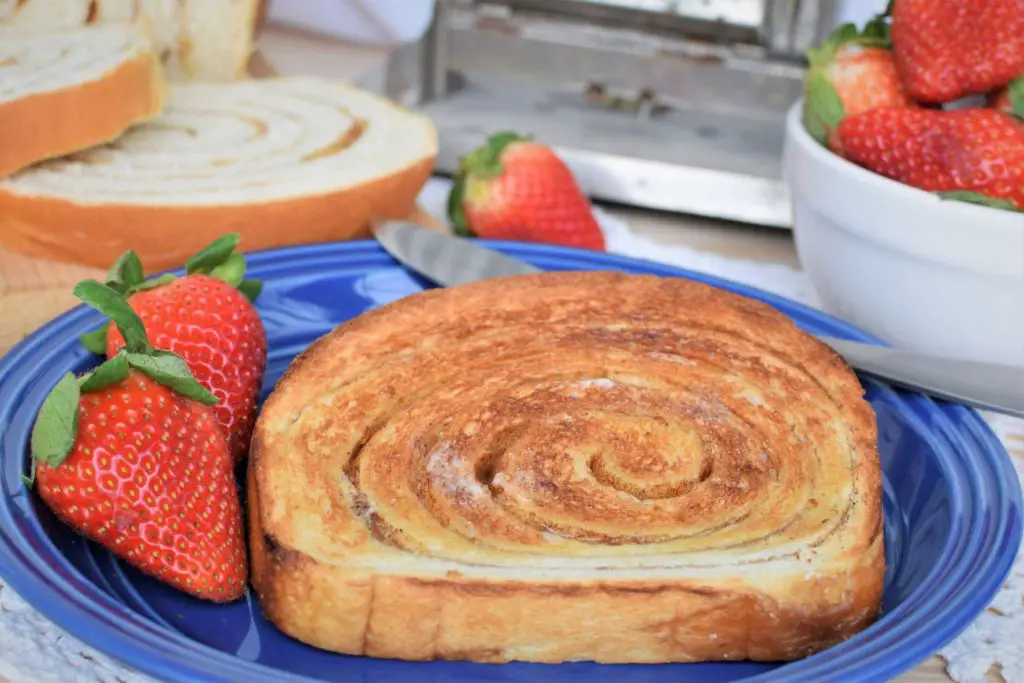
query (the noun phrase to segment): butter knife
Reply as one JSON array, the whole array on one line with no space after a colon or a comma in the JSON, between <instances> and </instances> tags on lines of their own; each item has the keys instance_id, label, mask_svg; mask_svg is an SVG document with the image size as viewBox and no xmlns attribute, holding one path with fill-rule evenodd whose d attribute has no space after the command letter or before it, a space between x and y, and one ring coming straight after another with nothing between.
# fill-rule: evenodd
<instances>
[{"instance_id":1,"label":"butter knife","mask_svg":"<svg viewBox=\"0 0 1024 683\"><path fill-rule=\"evenodd\" d=\"M818 339L827 344L843 357L850 366L863 373L938 399L956 402L983 409L1024 417L1024 367L1013 366L940 356L818 335ZM388 221L373 225L373 234L380 245L400 263L441 286L448 287L497 277L540 273L540 269L486 247L477 241L444 235L403 221Z\"/></svg>"}]
</instances>

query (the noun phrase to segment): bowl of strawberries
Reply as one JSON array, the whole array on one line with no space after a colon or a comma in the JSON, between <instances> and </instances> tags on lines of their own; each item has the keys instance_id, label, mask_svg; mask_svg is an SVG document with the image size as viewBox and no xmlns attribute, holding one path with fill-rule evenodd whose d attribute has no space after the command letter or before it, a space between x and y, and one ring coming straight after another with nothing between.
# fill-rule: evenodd
<instances>
[{"instance_id":1,"label":"bowl of strawberries","mask_svg":"<svg viewBox=\"0 0 1024 683\"><path fill-rule=\"evenodd\" d=\"M801 261L827 308L895 345L941 354L1024 365L1024 7L1019 0L892 0L884 12L861 27L845 23L810 51L803 98L792 107L787 120L784 171L792 196L795 241Z\"/></svg>"}]
</instances>

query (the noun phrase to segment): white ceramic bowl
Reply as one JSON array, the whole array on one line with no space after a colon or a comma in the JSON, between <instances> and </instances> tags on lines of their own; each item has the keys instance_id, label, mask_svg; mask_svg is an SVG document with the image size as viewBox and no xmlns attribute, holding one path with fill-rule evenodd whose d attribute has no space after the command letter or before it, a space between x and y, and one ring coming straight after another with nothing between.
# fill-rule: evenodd
<instances>
[{"instance_id":1,"label":"white ceramic bowl","mask_svg":"<svg viewBox=\"0 0 1024 683\"><path fill-rule=\"evenodd\" d=\"M788 115L783 165L792 198L795 239L800 259L828 310L896 346L961 357L1024 365L1024 214L950 201L896 182L849 163L819 145L805 131L801 122L801 102L795 104Z\"/></svg>"}]
</instances>

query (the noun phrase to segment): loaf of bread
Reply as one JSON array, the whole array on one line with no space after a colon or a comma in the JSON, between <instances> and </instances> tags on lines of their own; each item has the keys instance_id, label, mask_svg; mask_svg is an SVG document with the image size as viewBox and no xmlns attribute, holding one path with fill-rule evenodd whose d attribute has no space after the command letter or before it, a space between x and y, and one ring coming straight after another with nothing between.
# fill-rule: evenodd
<instances>
[{"instance_id":1,"label":"loaf of bread","mask_svg":"<svg viewBox=\"0 0 1024 683\"><path fill-rule=\"evenodd\" d=\"M870 625L879 613L885 568L881 479L874 414L854 373L833 352L768 305L690 281L605 272L568 272L500 279L420 293L360 315L321 339L295 360L266 403L256 429L248 476L249 526L253 585L265 615L289 635L325 650L408 660L667 662L722 660L793 660L830 647Z\"/></svg>"},{"instance_id":2,"label":"loaf of bread","mask_svg":"<svg viewBox=\"0 0 1024 683\"><path fill-rule=\"evenodd\" d=\"M152 118L161 111L164 99L164 80L143 23L134 23L68 30L40 35L32 34L25 36L11 27L0 26L0 178L39 161L66 154L115 139L133 124Z\"/></svg>"},{"instance_id":3,"label":"loaf of bread","mask_svg":"<svg viewBox=\"0 0 1024 683\"><path fill-rule=\"evenodd\" d=\"M228 232L240 232L242 245L249 250L366 236L373 219L404 218L413 210L417 195L432 172L437 146L436 131L427 117L405 110L384 99L338 82L301 78L278 78L215 83L171 83L167 108L161 116L131 130L111 144L32 167L0 182L0 243L11 250L33 256L106 267L127 249L134 248L148 268L176 267L209 242Z\"/></svg>"},{"instance_id":4,"label":"loaf of bread","mask_svg":"<svg viewBox=\"0 0 1024 683\"><path fill-rule=\"evenodd\" d=\"M0 25L6 24L23 35L114 22L130 21L144 15L149 19L157 52L169 77L174 80L230 80L245 77L248 60L253 49L253 40L259 0L0 0Z\"/></svg>"}]
</instances>

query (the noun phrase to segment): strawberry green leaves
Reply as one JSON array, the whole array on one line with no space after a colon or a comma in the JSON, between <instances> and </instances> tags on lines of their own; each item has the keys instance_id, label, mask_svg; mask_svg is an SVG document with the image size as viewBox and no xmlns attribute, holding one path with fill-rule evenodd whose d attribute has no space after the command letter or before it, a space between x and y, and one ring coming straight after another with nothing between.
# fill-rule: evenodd
<instances>
[{"instance_id":1,"label":"strawberry green leaves","mask_svg":"<svg viewBox=\"0 0 1024 683\"><path fill-rule=\"evenodd\" d=\"M532 141L532 137L509 131L494 134L483 144L462 157L459 161L459 167L453 178L453 184L448 196L447 208L454 234L465 237L472 237L473 233L465 214L463 203L466 197L467 182L472 178L493 178L501 175L505 171L502 161L502 156L506 148L512 143Z\"/></svg>"},{"instance_id":2,"label":"strawberry green leaves","mask_svg":"<svg viewBox=\"0 0 1024 683\"><path fill-rule=\"evenodd\" d=\"M125 339L125 346L115 355L91 371L77 378L70 372L64 375L44 400L33 428L30 445L33 458L33 478L37 460L56 468L64 461L73 449L77 436L79 417L79 402L82 394L98 392L126 381L134 370L140 372L156 382L185 397L206 405L218 404L218 399L194 378L184 359L172 352L154 349L149 342L142 321L115 286L86 279L75 287L74 294L85 303L110 318ZM118 267L120 276L126 274L129 281L136 277L129 257ZM32 477L24 479L31 485Z\"/></svg>"},{"instance_id":3,"label":"strawberry green leaves","mask_svg":"<svg viewBox=\"0 0 1024 683\"><path fill-rule=\"evenodd\" d=\"M232 233L220 237L198 252L187 261L185 267L186 273L191 274L199 273L210 274L215 268L223 263L234 253L240 238L238 234Z\"/></svg>"},{"instance_id":4,"label":"strawberry green leaves","mask_svg":"<svg viewBox=\"0 0 1024 683\"><path fill-rule=\"evenodd\" d=\"M84 393L91 393L119 384L129 377L131 367L126 356L122 354L118 354L102 364L93 371L83 376L79 381L80 390Z\"/></svg>"},{"instance_id":5,"label":"strawberry green leaves","mask_svg":"<svg viewBox=\"0 0 1024 683\"><path fill-rule=\"evenodd\" d=\"M471 237L473 234L470 228L464 212L463 203L465 193L466 175L463 173L457 173L453 181L453 184L448 197L448 212L454 235L455 234L462 237Z\"/></svg>"},{"instance_id":6,"label":"strawberry green leaves","mask_svg":"<svg viewBox=\"0 0 1024 683\"><path fill-rule=\"evenodd\" d=\"M1004 199L990 197L976 192L960 190L937 193L939 197L945 200L950 200L964 202L996 209L1005 210L1015 212L1021 212L1012 201Z\"/></svg>"},{"instance_id":7,"label":"strawberry green leaves","mask_svg":"<svg viewBox=\"0 0 1024 683\"><path fill-rule=\"evenodd\" d=\"M141 261L134 250L128 250L120 256L108 272L106 284L120 293L125 294L131 289L141 284L145 278L144 270Z\"/></svg>"},{"instance_id":8,"label":"strawberry green leaves","mask_svg":"<svg viewBox=\"0 0 1024 683\"><path fill-rule=\"evenodd\" d=\"M867 106L881 106L881 103L904 104L901 89L896 81L891 48L890 26L882 14L871 18L860 30L854 23L846 23L839 26L817 45L807 51L808 68L805 76L803 109L802 113L804 127L815 140L826 147L830 146L830 136L845 116L856 114ZM865 97L864 92L874 92L874 97Z\"/></svg>"},{"instance_id":9,"label":"strawberry green leaves","mask_svg":"<svg viewBox=\"0 0 1024 683\"><path fill-rule=\"evenodd\" d=\"M1024 76L1020 76L1011 82L1008 86L1008 94L1013 112L1019 117L1024 119Z\"/></svg>"},{"instance_id":10,"label":"strawberry green leaves","mask_svg":"<svg viewBox=\"0 0 1024 683\"><path fill-rule=\"evenodd\" d=\"M259 280L245 279L246 263L244 255L236 250L240 239L238 233L231 233L216 239L189 259L185 267L186 275L203 274L217 278L238 289L253 304L262 291L262 284ZM117 259L107 274L104 285L126 299L136 293L154 289L174 281L178 276L169 273L146 279L143 264L134 250L129 249ZM109 326L105 324L100 328L81 335L79 340L90 352L105 356Z\"/></svg>"},{"instance_id":11,"label":"strawberry green leaves","mask_svg":"<svg viewBox=\"0 0 1024 683\"><path fill-rule=\"evenodd\" d=\"M104 355L106 351L107 337L108 328L106 323L103 326L91 332L80 335L79 340L87 350L95 354Z\"/></svg>"},{"instance_id":12,"label":"strawberry green leaves","mask_svg":"<svg viewBox=\"0 0 1024 683\"><path fill-rule=\"evenodd\" d=\"M72 449L76 438L78 429L80 389L78 381L69 371L57 384L44 401L41 407L30 438L30 445L33 459L56 467L63 462Z\"/></svg>"},{"instance_id":13,"label":"strawberry green leaves","mask_svg":"<svg viewBox=\"0 0 1024 683\"><path fill-rule=\"evenodd\" d=\"M186 362L178 355L168 351L154 350L149 353L126 353L127 362L133 368L145 374L157 383L167 387L180 394L205 405L213 405L218 403L218 398L201 385L192 375Z\"/></svg>"},{"instance_id":14,"label":"strawberry green leaves","mask_svg":"<svg viewBox=\"0 0 1024 683\"><path fill-rule=\"evenodd\" d=\"M512 143L529 141L533 138L513 132L505 131L490 136L485 144L475 149L460 159L459 168L461 172L479 177L491 177L500 176L504 170L501 161L505 149Z\"/></svg>"},{"instance_id":15,"label":"strawberry green leaves","mask_svg":"<svg viewBox=\"0 0 1024 683\"><path fill-rule=\"evenodd\" d=\"M262 282L244 279L247 264L242 253L236 251L240 237L237 233L232 233L219 238L192 257L186 264L186 274L206 274L219 279L239 289L251 302L255 302L262 289Z\"/></svg>"},{"instance_id":16,"label":"strawberry green leaves","mask_svg":"<svg viewBox=\"0 0 1024 683\"><path fill-rule=\"evenodd\" d=\"M111 287L92 280L85 280L75 287L74 295L112 320L125 340L125 345L118 355L124 355L127 366L145 374L156 382L173 390L182 395L205 405L215 405L219 400L194 378L184 360L172 352L154 349L149 342L142 321L126 300ZM115 355L106 365L116 360Z\"/></svg>"},{"instance_id":17,"label":"strawberry green leaves","mask_svg":"<svg viewBox=\"0 0 1024 683\"><path fill-rule=\"evenodd\" d=\"M149 344L142 321L127 303L123 296L110 286L98 282L94 280L87 280L78 284L73 291L74 295L107 317L111 319L121 332L125 340L127 351L132 352L144 352L150 349Z\"/></svg>"},{"instance_id":18,"label":"strawberry green leaves","mask_svg":"<svg viewBox=\"0 0 1024 683\"><path fill-rule=\"evenodd\" d=\"M262 290L263 284L260 280L244 279L237 285L237 289L253 304L259 296Z\"/></svg>"},{"instance_id":19,"label":"strawberry green leaves","mask_svg":"<svg viewBox=\"0 0 1024 683\"><path fill-rule=\"evenodd\" d=\"M839 95L827 76L823 71L810 71L805 84L805 100L803 108L803 123L809 135L822 145L826 144L829 135L836 127L845 115L845 108Z\"/></svg>"}]
</instances>

